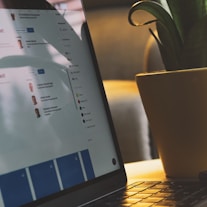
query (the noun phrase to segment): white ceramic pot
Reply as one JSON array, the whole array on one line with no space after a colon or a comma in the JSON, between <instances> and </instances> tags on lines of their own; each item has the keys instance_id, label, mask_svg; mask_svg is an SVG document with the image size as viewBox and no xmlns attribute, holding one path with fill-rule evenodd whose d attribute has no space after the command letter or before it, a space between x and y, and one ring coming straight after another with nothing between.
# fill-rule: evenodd
<instances>
[{"instance_id":1,"label":"white ceramic pot","mask_svg":"<svg viewBox=\"0 0 207 207\"><path fill-rule=\"evenodd\" d=\"M193 69L168 72L160 72L144 74L138 74L136 78L139 89L145 110L148 117L153 137L155 142L167 176L170 177L197 177L199 172L202 171L207 170L207 68L201 68L199 69Z\"/></svg>"}]
</instances>

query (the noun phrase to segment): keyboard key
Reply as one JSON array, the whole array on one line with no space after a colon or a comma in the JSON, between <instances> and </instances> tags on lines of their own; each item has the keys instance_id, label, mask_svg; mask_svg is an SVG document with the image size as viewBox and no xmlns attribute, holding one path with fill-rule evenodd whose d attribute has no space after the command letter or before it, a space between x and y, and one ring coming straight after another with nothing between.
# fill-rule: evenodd
<instances>
[{"instance_id":1,"label":"keyboard key","mask_svg":"<svg viewBox=\"0 0 207 207\"><path fill-rule=\"evenodd\" d=\"M135 204L131 207L150 207L154 204L150 203L138 203L136 204Z\"/></svg>"},{"instance_id":2,"label":"keyboard key","mask_svg":"<svg viewBox=\"0 0 207 207\"><path fill-rule=\"evenodd\" d=\"M130 197L137 199L144 199L149 197L150 196L152 195L150 194L138 193L133 195Z\"/></svg>"},{"instance_id":3,"label":"keyboard key","mask_svg":"<svg viewBox=\"0 0 207 207\"><path fill-rule=\"evenodd\" d=\"M163 198L153 197L149 197L147 198L142 200L141 202L148 203L157 203L163 200Z\"/></svg>"}]
</instances>

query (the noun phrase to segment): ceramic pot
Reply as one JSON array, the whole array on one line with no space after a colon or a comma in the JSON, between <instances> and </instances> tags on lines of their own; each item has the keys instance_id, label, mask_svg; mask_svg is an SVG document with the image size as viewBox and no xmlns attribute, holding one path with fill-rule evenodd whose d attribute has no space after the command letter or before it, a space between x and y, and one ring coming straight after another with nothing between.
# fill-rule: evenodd
<instances>
[{"instance_id":1,"label":"ceramic pot","mask_svg":"<svg viewBox=\"0 0 207 207\"><path fill-rule=\"evenodd\" d=\"M160 157L162 161L165 172L168 177L174 177L178 178L185 177L197 177L199 172L207 170L207 68L202 68L198 69L194 69L166 72L161 72L142 74L136 75L136 79L145 110L148 118L153 138L157 146Z\"/></svg>"}]
</instances>

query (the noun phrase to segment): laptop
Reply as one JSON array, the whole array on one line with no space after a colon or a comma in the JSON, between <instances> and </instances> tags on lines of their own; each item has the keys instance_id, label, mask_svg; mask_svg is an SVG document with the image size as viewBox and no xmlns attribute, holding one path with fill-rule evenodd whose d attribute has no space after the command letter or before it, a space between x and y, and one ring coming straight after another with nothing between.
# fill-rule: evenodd
<instances>
[{"instance_id":1,"label":"laptop","mask_svg":"<svg viewBox=\"0 0 207 207\"><path fill-rule=\"evenodd\" d=\"M138 182L128 187L126 175L108 105L104 91L86 21L83 6L81 0L70 0L65 4L53 4L53 0L0 0L0 8L0 124L0 207L12 207L27 206L50 207L97 206L142 206L147 203L137 204L141 199L130 201L129 195L143 195L147 184L157 189L165 184L161 182ZM134 188L142 189L142 193L135 193ZM168 186L174 184L169 181L167 190L172 189ZM206 188L202 188L202 192L206 193ZM125 192L129 189L132 193ZM124 198L124 203L120 200Z\"/></svg>"}]
</instances>

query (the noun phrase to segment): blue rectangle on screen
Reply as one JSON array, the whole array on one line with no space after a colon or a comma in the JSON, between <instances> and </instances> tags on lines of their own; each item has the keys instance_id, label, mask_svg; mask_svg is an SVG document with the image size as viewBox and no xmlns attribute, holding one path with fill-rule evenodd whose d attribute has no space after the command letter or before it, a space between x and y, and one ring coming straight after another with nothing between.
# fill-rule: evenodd
<instances>
[{"instance_id":1,"label":"blue rectangle on screen","mask_svg":"<svg viewBox=\"0 0 207 207\"><path fill-rule=\"evenodd\" d=\"M84 178L83 173L81 166L80 160L78 154L79 153L75 153L70 155L57 159L57 164L59 169L60 175L64 189L68 188L80 183L84 182Z\"/></svg>"},{"instance_id":2,"label":"blue rectangle on screen","mask_svg":"<svg viewBox=\"0 0 207 207\"><path fill-rule=\"evenodd\" d=\"M24 204L28 203L32 201L32 196L28 180L25 169L24 169L3 175L0 176L0 187L3 199L4 204L5 202L5 207L13 207L20 206Z\"/></svg>"},{"instance_id":3,"label":"blue rectangle on screen","mask_svg":"<svg viewBox=\"0 0 207 207\"><path fill-rule=\"evenodd\" d=\"M54 193L60 191L60 186L58 180L56 171L54 165L53 161L50 161L43 163L30 167L29 169L32 181L34 188L35 194L37 198L40 198Z\"/></svg>"},{"instance_id":4,"label":"blue rectangle on screen","mask_svg":"<svg viewBox=\"0 0 207 207\"><path fill-rule=\"evenodd\" d=\"M27 32L29 33L33 33L34 32L34 28L29 28L31 27L27 28Z\"/></svg>"},{"instance_id":5,"label":"blue rectangle on screen","mask_svg":"<svg viewBox=\"0 0 207 207\"><path fill-rule=\"evenodd\" d=\"M39 69L37 70L38 74L45 74L45 70L43 69Z\"/></svg>"},{"instance_id":6,"label":"blue rectangle on screen","mask_svg":"<svg viewBox=\"0 0 207 207\"><path fill-rule=\"evenodd\" d=\"M95 176L95 175L92 164L89 152L88 150L85 150L81 152L81 154L84 166L86 173L88 181L89 180L93 179Z\"/></svg>"}]
</instances>

